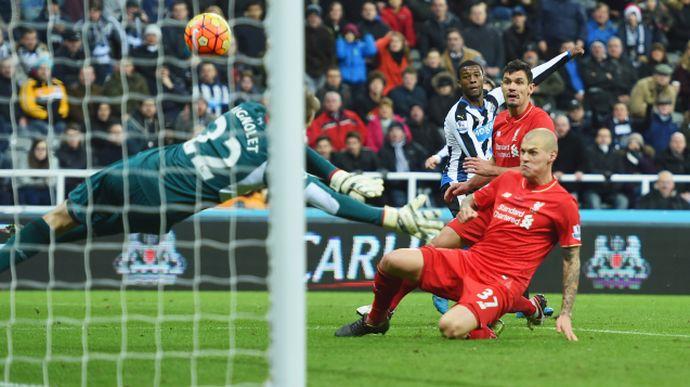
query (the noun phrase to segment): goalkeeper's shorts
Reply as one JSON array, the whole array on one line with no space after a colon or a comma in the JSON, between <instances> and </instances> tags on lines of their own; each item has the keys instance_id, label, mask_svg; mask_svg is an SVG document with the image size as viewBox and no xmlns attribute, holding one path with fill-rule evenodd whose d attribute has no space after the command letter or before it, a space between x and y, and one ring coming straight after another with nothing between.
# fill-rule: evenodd
<instances>
[{"instance_id":1,"label":"goalkeeper's shorts","mask_svg":"<svg viewBox=\"0 0 690 387\"><path fill-rule=\"evenodd\" d=\"M121 233L125 231L131 232L156 234L169 231L171 227L194 213L192 206L184 209L176 208L170 209L162 203L160 191L160 176L158 165L155 161L157 157L147 157L152 152L158 152L157 148L141 153L127 160L126 165L121 161L111 165L88 178L68 194L67 208L70 215L76 222L90 228L95 235L108 235ZM170 196L163 196L169 199L173 196L172 192Z\"/></svg>"}]
</instances>

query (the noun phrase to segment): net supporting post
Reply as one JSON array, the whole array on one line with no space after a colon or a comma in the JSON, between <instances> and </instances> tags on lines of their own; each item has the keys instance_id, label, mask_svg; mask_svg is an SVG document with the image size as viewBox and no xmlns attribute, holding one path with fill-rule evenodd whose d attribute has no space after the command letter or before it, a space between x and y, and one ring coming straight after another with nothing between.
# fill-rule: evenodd
<instances>
[{"instance_id":1,"label":"net supporting post","mask_svg":"<svg viewBox=\"0 0 690 387\"><path fill-rule=\"evenodd\" d=\"M270 371L270 384L278 386L304 386L306 379L306 297L304 278L306 266L304 236L305 230L303 181L304 177L304 49L304 0L273 0L268 4L267 35L270 47L266 59L270 97L269 109L270 117L268 132L269 148L268 181L271 194L268 243L269 265L269 286L271 303L269 315L271 342L269 351Z\"/></svg>"}]
</instances>

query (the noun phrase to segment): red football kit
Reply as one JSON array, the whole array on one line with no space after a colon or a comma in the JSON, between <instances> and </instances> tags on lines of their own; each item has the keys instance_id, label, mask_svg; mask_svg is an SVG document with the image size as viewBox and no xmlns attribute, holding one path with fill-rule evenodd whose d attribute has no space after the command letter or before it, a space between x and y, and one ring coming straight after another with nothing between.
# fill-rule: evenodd
<instances>
[{"instance_id":1,"label":"red football kit","mask_svg":"<svg viewBox=\"0 0 690 387\"><path fill-rule=\"evenodd\" d=\"M507 171L473 194L477 208L481 211L488 209L491 216L489 225L483 238L468 250L435 248L427 246L421 248L424 259L424 266L419 285L421 289L454 301L468 308L476 317L481 326L486 326L511 310L514 300L526 290L534 273L556 243L564 247L580 246L580 221L577 202L555 179L543 186L530 186L518 171Z\"/></svg>"},{"instance_id":2,"label":"red football kit","mask_svg":"<svg viewBox=\"0 0 690 387\"><path fill-rule=\"evenodd\" d=\"M554 124L548 113L530 103L525 111L521 115L514 117L510 116L509 111L505 110L498 114L494 123L492 145L494 163L500 167L511 168L520 166L520 148L522 140L529 131L539 128L547 128L555 133ZM464 224L459 223L456 218L447 224L465 241L476 243L484 234L491 219L491 211L487 210L478 213L478 217Z\"/></svg>"}]
</instances>

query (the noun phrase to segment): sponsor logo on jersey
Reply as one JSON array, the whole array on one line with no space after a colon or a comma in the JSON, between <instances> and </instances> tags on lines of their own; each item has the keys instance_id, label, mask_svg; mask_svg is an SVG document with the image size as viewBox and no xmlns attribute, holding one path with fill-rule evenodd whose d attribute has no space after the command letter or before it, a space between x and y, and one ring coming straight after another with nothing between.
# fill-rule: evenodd
<instances>
[{"instance_id":1,"label":"sponsor logo on jersey","mask_svg":"<svg viewBox=\"0 0 690 387\"><path fill-rule=\"evenodd\" d=\"M176 238L174 232L170 231L161 238L159 235L134 233L129 235L129 242L127 252L117 257L114 262L114 267L117 273L122 275L122 281L128 285L155 285L162 284L167 285L174 284L178 276L183 274L187 267L187 261L177 252L175 244Z\"/></svg>"},{"instance_id":2,"label":"sponsor logo on jersey","mask_svg":"<svg viewBox=\"0 0 690 387\"><path fill-rule=\"evenodd\" d=\"M572 235L573 239L575 239L579 241L581 240L581 227L579 224L573 226L573 231Z\"/></svg>"},{"instance_id":3,"label":"sponsor logo on jersey","mask_svg":"<svg viewBox=\"0 0 690 387\"><path fill-rule=\"evenodd\" d=\"M531 208L531 211L535 213L539 211L545 204L546 203L538 201L534 203Z\"/></svg>"},{"instance_id":4,"label":"sponsor logo on jersey","mask_svg":"<svg viewBox=\"0 0 690 387\"><path fill-rule=\"evenodd\" d=\"M640 238L636 235L629 235L624 239L620 234L610 238L604 235L598 235L595 240L594 256L588 260L585 271L587 278L591 279L595 289L626 289L639 290L642 282L648 278L651 272L651 267L648 261L643 258L641 254L642 245Z\"/></svg>"},{"instance_id":5,"label":"sponsor logo on jersey","mask_svg":"<svg viewBox=\"0 0 690 387\"><path fill-rule=\"evenodd\" d=\"M519 127L515 132L513 137L511 141L514 142L518 141L517 140L517 138L521 129Z\"/></svg>"},{"instance_id":6,"label":"sponsor logo on jersey","mask_svg":"<svg viewBox=\"0 0 690 387\"><path fill-rule=\"evenodd\" d=\"M507 198L509 198L513 195L509 192L506 192L502 194L502 197Z\"/></svg>"},{"instance_id":7,"label":"sponsor logo on jersey","mask_svg":"<svg viewBox=\"0 0 690 387\"><path fill-rule=\"evenodd\" d=\"M510 152L512 157L519 157L519 152L518 148L516 144L512 144L510 147Z\"/></svg>"}]
</instances>

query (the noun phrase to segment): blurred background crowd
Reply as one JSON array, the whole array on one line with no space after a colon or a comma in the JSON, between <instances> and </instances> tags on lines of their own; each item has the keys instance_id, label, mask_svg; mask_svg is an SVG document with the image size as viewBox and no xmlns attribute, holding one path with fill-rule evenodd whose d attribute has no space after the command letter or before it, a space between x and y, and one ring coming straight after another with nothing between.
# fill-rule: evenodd
<instances>
[{"instance_id":1,"label":"blurred background crowd","mask_svg":"<svg viewBox=\"0 0 690 387\"><path fill-rule=\"evenodd\" d=\"M485 67L488 89L499 86L504 64L518 57L535 66L576 45L584 47L585 55L569 63L537 87L532 101L553 115L561 151L554 167L556 175L596 173L660 174L652 193L641 197L639 184L573 182L566 185L584 208L690 208L690 184L675 184L673 174L690 174L690 155L686 145L690 129L690 0L628 2L579 0L463 0L305 1L306 83L322 102L322 110L307 130L309 145L338 166L350 171L412 172L442 169L443 161L433 156L444 147L443 123L446 113L459 97L455 69L463 60L475 60ZM224 1L146 0L109 1L91 0L0 0L0 168L98 168L150 147L185 141L230 107L247 100L264 102L266 88L263 58L267 46L264 28L265 4L260 0ZM184 26L191 16L204 11L220 13L230 19L235 37L229 58L192 58L183 40ZM0 181L0 204L54 204L54 178L16 178L17 198L10 187L10 178ZM398 206L407 202L407 183L389 181L385 203ZM426 182L419 187L438 198L438 183ZM67 190L79 183L79 179L69 179Z\"/></svg>"}]
</instances>

